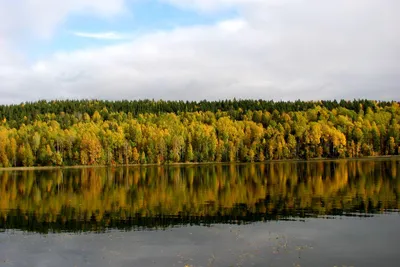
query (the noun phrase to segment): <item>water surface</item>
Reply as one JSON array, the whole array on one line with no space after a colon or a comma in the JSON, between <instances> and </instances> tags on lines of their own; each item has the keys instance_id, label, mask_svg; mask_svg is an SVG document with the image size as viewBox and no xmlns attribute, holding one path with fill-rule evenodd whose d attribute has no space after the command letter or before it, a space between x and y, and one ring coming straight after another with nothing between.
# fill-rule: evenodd
<instances>
[{"instance_id":1,"label":"water surface","mask_svg":"<svg viewBox=\"0 0 400 267\"><path fill-rule=\"evenodd\" d=\"M301 162L283 162L267 164L215 165L170 167L92 168L37 171L0 171L0 266L333 266L398 266L400 261L399 249L400 239L399 193L400 189L400 161L393 160Z\"/></svg>"}]
</instances>

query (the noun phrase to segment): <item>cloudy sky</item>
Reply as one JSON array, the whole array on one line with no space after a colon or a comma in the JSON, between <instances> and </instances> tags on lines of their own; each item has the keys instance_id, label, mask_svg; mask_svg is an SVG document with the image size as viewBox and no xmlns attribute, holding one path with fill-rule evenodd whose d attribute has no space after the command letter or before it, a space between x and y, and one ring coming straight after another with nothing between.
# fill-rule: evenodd
<instances>
[{"instance_id":1,"label":"cloudy sky","mask_svg":"<svg viewBox=\"0 0 400 267\"><path fill-rule=\"evenodd\" d=\"M119 99L139 99L144 98L189 100L239 98L259 98L279 100L312 99L346 99L363 98L385 100L400 100L400 15L400 0L338 0L332 1L310 0L68 0L0 0L0 103L15 103L43 99L74 99L78 98Z\"/></svg>"}]
</instances>

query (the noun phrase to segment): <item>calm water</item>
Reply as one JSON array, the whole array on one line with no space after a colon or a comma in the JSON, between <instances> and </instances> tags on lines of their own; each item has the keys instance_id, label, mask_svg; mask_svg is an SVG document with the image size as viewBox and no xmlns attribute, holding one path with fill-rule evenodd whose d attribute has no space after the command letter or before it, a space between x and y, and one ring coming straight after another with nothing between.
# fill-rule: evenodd
<instances>
[{"instance_id":1,"label":"calm water","mask_svg":"<svg viewBox=\"0 0 400 267\"><path fill-rule=\"evenodd\" d=\"M375 161L352 161L231 165L214 165L173 167L72 169L40 171L0 171L0 266L214 266L400 266L400 160L379 160Z\"/></svg>"}]
</instances>

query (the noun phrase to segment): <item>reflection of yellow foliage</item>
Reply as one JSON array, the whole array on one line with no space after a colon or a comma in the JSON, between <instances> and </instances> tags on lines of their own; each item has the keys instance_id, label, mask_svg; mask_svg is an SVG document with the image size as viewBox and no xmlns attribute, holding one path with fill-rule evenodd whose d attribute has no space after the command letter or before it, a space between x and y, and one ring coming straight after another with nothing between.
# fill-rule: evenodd
<instances>
[{"instance_id":1,"label":"reflection of yellow foliage","mask_svg":"<svg viewBox=\"0 0 400 267\"><path fill-rule=\"evenodd\" d=\"M97 220L102 220L105 214L117 214L121 218L126 218L140 214L144 216L185 214L199 216L222 214L229 215L237 204L245 205L249 212L263 212L284 211L307 209L319 214L328 214L335 209L342 210L349 210L363 206L367 209L399 209L399 202L396 192L400 191L400 177L396 167L397 162L350 162L276 163L265 165L212 165L208 166L128 168L105 169L107 168L58 170L52 171L0 172L0 217L6 217L9 211L18 209L25 213L35 213L41 221L55 221L58 215L63 215L64 220L79 219L87 219L93 216ZM75 212L64 213L66 208ZM382 169L390 170L385 174Z\"/></svg>"}]
</instances>

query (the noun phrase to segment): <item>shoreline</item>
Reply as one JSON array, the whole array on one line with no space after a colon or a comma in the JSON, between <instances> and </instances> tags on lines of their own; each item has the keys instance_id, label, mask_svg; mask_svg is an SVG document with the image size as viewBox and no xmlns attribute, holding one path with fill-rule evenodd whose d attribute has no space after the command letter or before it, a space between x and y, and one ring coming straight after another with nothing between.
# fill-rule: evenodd
<instances>
[{"instance_id":1,"label":"shoreline","mask_svg":"<svg viewBox=\"0 0 400 267\"><path fill-rule=\"evenodd\" d=\"M1 167L0 171L15 171L38 170L47 170L70 169L99 168L112 168L133 167L137 167L172 166L185 166L220 165L234 165L257 164L266 164L275 163L290 162L294 163L317 162L326 162L333 161L331 162L344 161L357 161L380 160L400 160L400 155L387 155L383 156L370 156L355 158L322 158L300 159L290 159L268 160L261 162L191 162L169 163L165 163L159 164L155 163L143 164L127 164L105 165L83 165L61 166L43 166L21 167Z\"/></svg>"}]
</instances>

